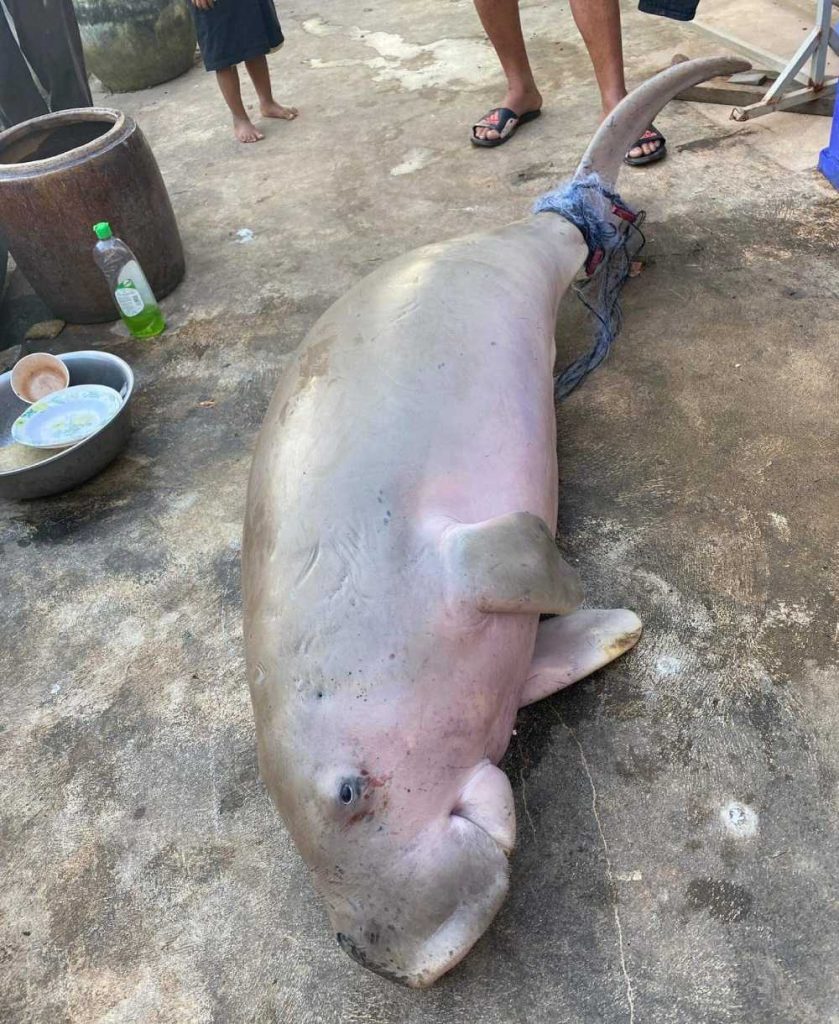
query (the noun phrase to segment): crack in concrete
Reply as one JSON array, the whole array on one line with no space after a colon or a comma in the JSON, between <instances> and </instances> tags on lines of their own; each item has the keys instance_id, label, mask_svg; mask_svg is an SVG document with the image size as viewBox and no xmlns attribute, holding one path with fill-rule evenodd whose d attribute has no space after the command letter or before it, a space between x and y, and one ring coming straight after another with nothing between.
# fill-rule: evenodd
<instances>
[{"instance_id":1,"label":"crack in concrete","mask_svg":"<svg viewBox=\"0 0 839 1024\"><path fill-rule=\"evenodd\" d=\"M629 1024L635 1024L634 990L627 966L622 924L618 907L618 892L611 861L608 844L604 833L598 810L598 794L584 750L575 732L565 721L560 713L555 711L556 716L562 726L571 737L579 750L582 766L588 780L592 796L592 810L603 849L607 875L612 899L612 908L616 929L621 970L624 982L629 1013Z\"/></svg>"},{"instance_id":2,"label":"crack in concrete","mask_svg":"<svg viewBox=\"0 0 839 1024\"><path fill-rule=\"evenodd\" d=\"M524 812L530 826L534 841L536 840L537 836L535 826L530 812L528 806L526 796L526 785L525 783L523 767L520 767L519 773L520 777L522 803Z\"/></svg>"}]
</instances>

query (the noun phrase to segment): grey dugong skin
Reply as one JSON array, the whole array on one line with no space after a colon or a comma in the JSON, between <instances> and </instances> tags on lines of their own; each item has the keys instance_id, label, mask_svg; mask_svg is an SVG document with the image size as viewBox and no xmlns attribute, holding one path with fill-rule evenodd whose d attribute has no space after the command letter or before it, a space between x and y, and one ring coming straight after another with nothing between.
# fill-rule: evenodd
<instances>
[{"instance_id":1,"label":"grey dugong skin","mask_svg":"<svg viewBox=\"0 0 839 1024\"><path fill-rule=\"evenodd\" d=\"M559 216L542 214L494 231L425 247L383 266L334 304L315 324L273 397L258 440L249 483L243 552L246 659L262 776L327 906L337 941L357 962L389 978L418 988L430 984L462 959L488 926L504 899L516 827L511 788L497 764L508 744L518 708L580 678L633 645L641 625L631 612L572 611L581 600L577 580L556 552L552 529L557 513L557 465L553 390L554 328L558 302L588 254L579 230ZM641 87L607 120L580 165L613 181L620 157L667 99L694 81L744 67L743 62L715 60L684 63ZM541 611L566 616L539 625Z\"/></svg>"}]
</instances>

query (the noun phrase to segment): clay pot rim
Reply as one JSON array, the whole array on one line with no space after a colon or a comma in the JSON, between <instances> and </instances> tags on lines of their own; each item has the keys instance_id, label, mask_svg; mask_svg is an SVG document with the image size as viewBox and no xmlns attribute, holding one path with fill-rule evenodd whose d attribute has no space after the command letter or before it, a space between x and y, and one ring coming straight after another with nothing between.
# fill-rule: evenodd
<instances>
[{"instance_id":1,"label":"clay pot rim","mask_svg":"<svg viewBox=\"0 0 839 1024\"><path fill-rule=\"evenodd\" d=\"M34 130L84 122L110 122L111 126L104 134L83 145L48 158L20 163L5 163L0 159L0 176L7 179L11 177L27 177L67 168L69 162L74 163L100 153L112 143L118 141L117 136L132 124L131 119L119 110L103 107L69 108L33 118L0 132L0 157L7 146L23 138Z\"/></svg>"}]
</instances>

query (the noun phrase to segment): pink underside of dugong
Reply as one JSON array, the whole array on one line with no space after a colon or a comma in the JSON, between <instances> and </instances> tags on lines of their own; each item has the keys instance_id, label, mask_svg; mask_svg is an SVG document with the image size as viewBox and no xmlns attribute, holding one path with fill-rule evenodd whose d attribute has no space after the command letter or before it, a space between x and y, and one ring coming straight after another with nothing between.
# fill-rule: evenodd
<instances>
[{"instance_id":1,"label":"pink underside of dugong","mask_svg":"<svg viewBox=\"0 0 839 1024\"><path fill-rule=\"evenodd\" d=\"M603 665L636 642L641 625L631 612L573 611L581 597L575 575L560 557L552 538L557 514L557 464L553 389L554 329L558 302L588 254L579 230L558 216L543 214L499 230L426 247L382 267L335 304L315 325L272 400L257 445L249 487L243 559L247 667L262 776L323 896L340 946L367 967L412 986L428 985L462 958L488 925L505 896L516 822L509 782L496 766L508 744L518 709ZM564 616L538 625L542 611Z\"/></svg>"}]
</instances>

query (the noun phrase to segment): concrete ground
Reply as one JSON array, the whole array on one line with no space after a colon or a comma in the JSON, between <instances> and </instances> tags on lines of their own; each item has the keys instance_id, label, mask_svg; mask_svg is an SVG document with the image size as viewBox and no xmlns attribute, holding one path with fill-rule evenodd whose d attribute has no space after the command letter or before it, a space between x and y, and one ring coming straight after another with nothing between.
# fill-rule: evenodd
<instances>
[{"instance_id":1,"label":"concrete ground","mask_svg":"<svg viewBox=\"0 0 839 1024\"><path fill-rule=\"evenodd\" d=\"M246 148L233 143L214 81L200 69L152 91L104 99L136 116L153 145L171 192L188 254L188 280L164 305L173 329L158 341L133 342L118 329L66 329L54 350L97 344L130 360L139 377L133 438L124 457L92 483L59 499L1 507L3 655L0 695L0 1019L9 1024L268 1024L508 1024L834 1024L839 1021L837 665L837 301L839 297L839 199L813 168L828 120L790 115L737 127L720 109L673 103L659 119L672 151L663 165L623 174L624 196L649 211L646 271L625 290L625 330L608 362L559 409L562 544L579 563L591 605L628 604L647 624L638 649L603 673L523 713L506 764L516 791L520 828L510 896L494 925L462 966L425 994L400 989L356 967L336 946L307 876L258 778L240 635L239 549L249 452L271 392L289 357L319 313L374 265L413 246L523 216L533 197L570 172L596 124L597 102L584 52L564 4L525 4L524 19L546 101L546 115L499 151L472 151L467 126L502 96L500 78L468 0L296 3L281 12L289 43L271 60L279 97L301 106L299 122L266 124L266 141ZM625 10L627 65L635 83L679 53L710 54L716 47L687 27ZM563 365L590 341L579 303L567 301L557 333Z\"/></svg>"}]
</instances>

